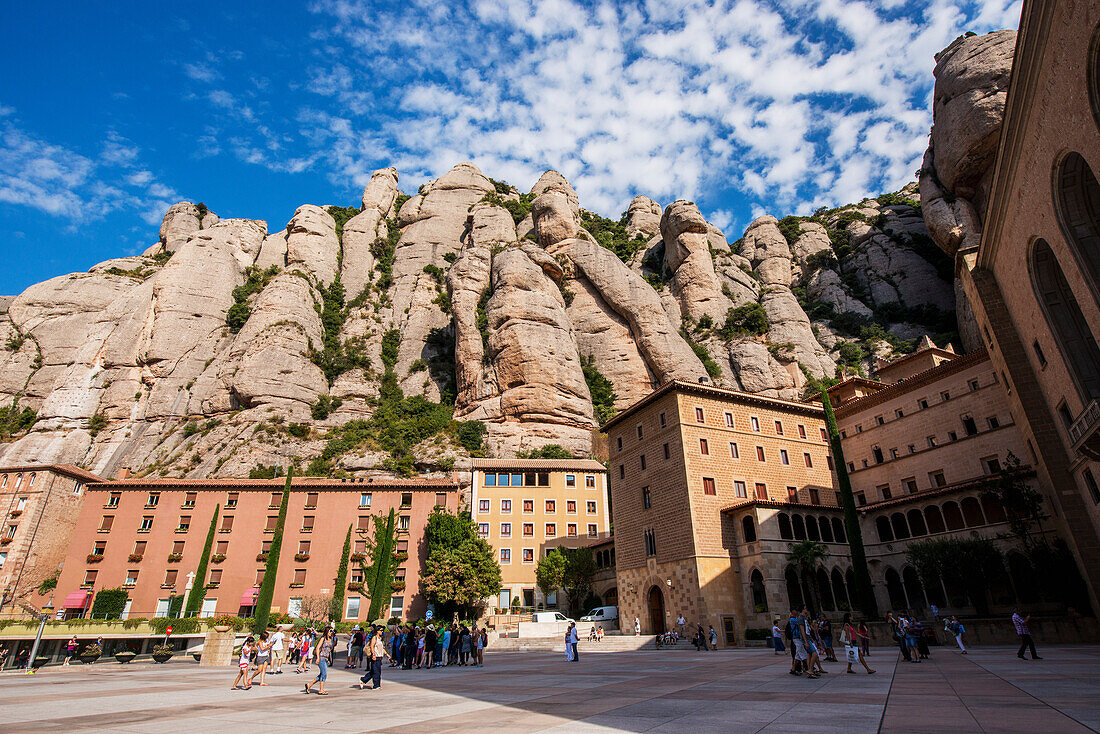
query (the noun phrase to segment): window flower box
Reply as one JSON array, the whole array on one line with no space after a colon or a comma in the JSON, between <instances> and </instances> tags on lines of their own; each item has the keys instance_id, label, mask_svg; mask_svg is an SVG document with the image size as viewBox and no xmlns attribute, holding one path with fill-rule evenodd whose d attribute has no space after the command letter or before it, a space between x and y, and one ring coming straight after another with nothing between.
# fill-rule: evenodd
<instances>
[{"instance_id":1,"label":"window flower box","mask_svg":"<svg viewBox=\"0 0 1100 734\"><path fill-rule=\"evenodd\" d=\"M301 562L308 561L310 557L310 553L297 553L294 557L295 561Z\"/></svg>"},{"instance_id":2,"label":"window flower box","mask_svg":"<svg viewBox=\"0 0 1100 734\"><path fill-rule=\"evenodd\" d=\"M172 563L181 561L183 557L183 553L170 553L167 558L168 562Z\"/></svg>"},{"instance_id":3,"label":"window flower box","mask_svg":"<svg viewBox=\"0 0 1100 734\"><path fill-rule=\"evenodd\" d=\"M347 585L347 591L363 591L363 584L360 582L349 582Z\"/></svg>"},{"instance_id":4,"label":"window flower box","mask_svg":"<svg viewBox=\"0 0 1100 734\"><path fill-rule=\"evenodd\" d=\"M224 561L227 555L223 554L214 554L210 556L210 561L213 563L220 563Z\"/></svg>"},{"instance_id":5,"label":"window flower box","mask_svg":"<svg viewBox=\"0 0 1100 734\"><path fill-rule=\"evenodd\" d=\"M6 545L10 544L13 540L13 538L9 537L2 537L4 538L0 538L0 545Z\"/></svg>"},{"instance_id":6,"label":"window flower box","mask_svg":"<svg viewBox=\"0 0 1100 734\"><path fill-rule=\"evenodd\" d=\"M23 510L19 510L18 509L10 511L9 515L11 518L15 518L21 516Z\"/></svg>"},{"instance_id":7,"label":"window flower box","mask_svg":"<svg viewBox=\"0 0 1100 734\"><path fill-rule=\"evenodd\" d=\"M305 584L302 582L292 582L290 585L291 588L303 588Z\"/></svg>"},{"instance_id":8,"label":"window flower box","mask_svg":"<svg viewBox=\"0 0 1100 734\"><path fill-rule=\"evenodd\" d=\"M268 553L259 553L256 557L256 561L266 563L268 557Z\"/></svg>"},{"instance_id":9,"label":"window flower box","mask_svg":"<svg viewBox=\"0 0 1100 734\"><path fill-rule=\"evenodd\" d=\"M403 591L406 587L406 582L402 579L398 579L393 582L391 587L393 591Z\"/></svg>"},{"instance_id":10,"label":"window flower box","mask_svg":"<svg viewBox=\"0 0 1100 734\"><path fill-rule=\"evenodd\" d=\"M128 562L135 563L140 562L143 558L143 554L133 553L128 556Z\"/></svg>"},{"instance_id":11,"label":"window flower box","mask_svg":"<svg viewBox=\"0 0 1100 734\"><path fill-rule=\"evenodd\" d=\"M89 563L100 563L103 559L103 554L89 554L85 560Z\"/></svg>"},{"instance_id":12,"label":"window flower box","mask_svg":"<svg viewBox=\"0 0 1100 734\"><path fill-rule=\"evenodd\" d=\"M350 556L350 562L360 562L364 561L366 557L364 553L352 553Z\"/></svg>"}]
</instances>

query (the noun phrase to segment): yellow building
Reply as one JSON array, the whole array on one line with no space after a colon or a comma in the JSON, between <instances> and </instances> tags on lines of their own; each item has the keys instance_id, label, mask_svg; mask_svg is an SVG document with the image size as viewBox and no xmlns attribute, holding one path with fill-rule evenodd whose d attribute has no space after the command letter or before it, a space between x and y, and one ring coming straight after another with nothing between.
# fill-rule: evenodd
<instances>
[{"instance_id":1,"label":"yellow building","mask_svg":"<svg viewBox=\"0 0 1100 734\"><path fill-rule=\"evenodd\" d=\"M533 608L540 604L553 608L557 601L554 595L545 600L534 582L537 560L554 548L587 546L610 535L610 520L606 467L598 461L581 459L472 459L471 511L480 536L493 546L502 571L502 588L498 595L487 600L490 608L509 608L516 598L524 608Z\"/></svg>"}]
</instances>

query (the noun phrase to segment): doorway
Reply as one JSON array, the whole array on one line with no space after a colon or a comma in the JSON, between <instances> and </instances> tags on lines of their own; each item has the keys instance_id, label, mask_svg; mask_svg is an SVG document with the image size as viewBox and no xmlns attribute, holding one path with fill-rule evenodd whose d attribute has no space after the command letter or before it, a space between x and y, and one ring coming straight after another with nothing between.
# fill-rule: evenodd
<instances>
[{"instance_id":1,"label":"doorway","mask_svg":"<svg viewBox=\"0 0 1100 734\"><path fill-rule=\"evenodd\" d=\"M662 634L666 631L665 624L665 614L663 596L661 589L654 585L650 590L648 597L648 603L650 616L651 632L654 634Z\"/></svg>"},{"instance_id":2,"label":"doorway","mask_svg":"<svg viewBox=\"0 0 1100 734\"><path fill-rule=\"evenodd\" d=\"M725 641L725 645L728 647L734 647L736 644L736 637L735 618L731 616L724 616L722 619L723 630Z\"/></svg>"}]
</instances>

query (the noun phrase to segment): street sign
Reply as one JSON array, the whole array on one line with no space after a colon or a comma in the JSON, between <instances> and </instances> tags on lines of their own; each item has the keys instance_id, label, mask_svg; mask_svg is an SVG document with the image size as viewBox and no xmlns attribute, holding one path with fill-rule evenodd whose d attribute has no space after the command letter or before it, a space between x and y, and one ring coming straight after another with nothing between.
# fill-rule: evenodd
<instances>
[{"instance_id":1,"label":"street sign","mask_svg":"<svg viewBox=\"0 0 1100 734\"><path fill-rule=\"evenodd\" d=\"M166 629L166 636L172 634L173 628L170 626L169 625Z\"/></svg>"},{"instance_id":2,"label":"street sign","mask_svg":"<svg viewBox=\"0 0 1100 734\"><path fill-rule=\"evenodd\" d=\"M428 609L426 613L426 619L428 619L429 620L433 618L433 611L432 609Z\"/></svg>"}]
</instances>

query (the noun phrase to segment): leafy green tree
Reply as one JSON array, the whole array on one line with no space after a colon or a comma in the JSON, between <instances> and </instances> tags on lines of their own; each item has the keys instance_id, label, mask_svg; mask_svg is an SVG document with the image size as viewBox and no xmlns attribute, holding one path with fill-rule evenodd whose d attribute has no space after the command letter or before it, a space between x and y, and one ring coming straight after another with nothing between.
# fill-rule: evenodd
<instances>
[{"instance_id":1,"label":"leafy green tree","mask_svg":"<svg viewBox=\"0 0 1100 734\"><path fill-rule=\"evenodd\" d=\"M877 604L874 596L861 528L845 460L838 427L835 416L826 387L812 378L810 383L819 390L823 405L826 428L829 437L845 522L845 529L851 554L854 577L854 587L851 599L867 618L878 618Z\"/></svg>"},{"instance_id":2,"label":"leafy green tree","mask_svg":"<svg viewBox=\"0 0 1100 734\"><path fill-rule=\"evenodd\" d=\"M120 588L101 589L97 592L91 608L90 617L94 619L117 619L121 617L125 604L129 597L127 590Z\"/></svg>"},{"instance_id":3,"label":"leafy green tree","mask_svg":"<svg viewBox=\"0 0 1100 734\"><path fill-rule=\"evenodd\" d=\"M787 558L799 571L799 577L809 580L807 585L810 597L810 605L816 611L820 611L821 607L818 601L818 593L816 577L816 572L821 566L828 553L826 546L821 542L806 540L796 544L790 544L790 551Z\"/></svg>"},{"instance_id":4,"label":"leafy green tree","mask_svg":"<svg viewBox=\"0 0 1100 734\"><path fill-rule=\"evenodd\" d=\"M517 453L517 458L526 459L572 459L573 457L569 451L559 444L548 444L538 448L525 451L521 451Z\"/></svg>"},{"instance_id":5,"label":"leafy green tree","mask_svg":"<svg viewBox=\"0 0 1100 734\"><path fill-rule=\"evenodd\" d=\"M566 562L564 555L555 548L538 561L536 568L536 583L545 598L562 588Z\"/></svg>"},{"instance_id":6,"label":"leafy green tree","mask_svg":"<svg viewBox=\"0 0 1100 734\"><path fill-rule=\"evenodd\" d=\"M608 420L616 414L615 403L617 397L613 389L613 383L600 372L595 363L594 355L581 355L582 372L590 391L595 417L601 426Z\"/></svg>"},{"instance_id":7,"label":"leafy green tree","mask_svg":"<svg viewBox=\"0 0 1100 734\"><path fill-rule=\"evenodd\" d=\"M906 550L907 559L914 567L926 587L937 585L941 577L946 582L958 588L963 588L981 617L989 614L988 591L991 579L1005 571L1003 555L991 540L984 538L946 538L942 539L932 539L910 543Z\"/></svg>"},{"instance_id":8,"label":"leafy green tree","mask_svg":"<svg viewBox=\"0 0 1100 734\"><path fill-rule=\"evenodd\" d=\"M1044 509L1043 495L1023 476L1020 459L1009 451L994 483L988 486L982 493L983 499L990 497L1000 502L1005 509L1010 529L1019 540L1026 552L1030 552L1037 544L1043 542L1042 522L1049 518Z\"/></svg>"},{"instance_id":9,"label":"leafy green tree","mask_svg":"<svg viewBox=\"0 0 1100 734\"><path fill-rule=\"evenodd\" d=\"M210 555L214 539L216 524L221 504L217 504L214 510L197 569L196 569L194 582L186 601L185 610L190 615L198 615L207 588L205 582Z\"/></svg>"},{"instance_id":10,"label":"leafy green tree","mask_svg":"<svg viewBox=\"0 0 1100 734\"><path fill-rule=\"evenodd\" d=\"M255 614L253 624L254 631L258 633L266 629L269 620L277 573L294 469L293 464L288 470L270 550L265 565L264 577L256 603Z\"/></svg>"},{"instance_id":11,"label":"leafy green tree","mask_svg":"<svg viewBox=\"0 0 1100 734\"><path fill-rule=\"evenodd\" d=\"M395 551L397 539L396 520L396 512L392 507L387 516L373 516L373 535L369 538L367 530L357 531L366 544L366 555L370 560L369 565L361 563L360 567L371 602L368 612L368 620L372 621L379 618L384 610L388 607L395 573L398 563Z\"/></svg>"},{"instance_id":12,"label":"leafy green tree","mask_svg":"<svg viewBox=\"0 0 1100 734\"><path fill-rule=\"evenodd\" d=\"M457 611L465 616L470 615L482 600L500 590L501 574L492 547L476 535L476 528L468 512L452 514L443 508L436 508L430 517L425 532L425 543L428 553L424 571L420 578L421 587L429 600L439 608L441 618L445 618Z\"/></svg>"},{"instance_id":13,"label":"leafy green tree","mask_svg":"<svg viewBox=\"0 0 1100 734\"><path fill-rule=\"evenodd\" d=\"M593 579L597 571L594 557L590 548L554 548L536 566L536 582L545 597L560 590L565 598L565 607L571 611L576 611L583 601L591 592Z\"/></svg>"},{"instance_id":14,"label":"leafy green tree","mask_svg":"<svg viewBox=\"0 0 1100 734\"><path fill-rule=\"evenodd\" d=\"M353 528L349 525L343 547L337 574L334 593L331 602L330 616L334 620L338 621L343 619L343 609L346 589L348 565L351 543L351 533Z\"/></svg>"}]
</instances>

